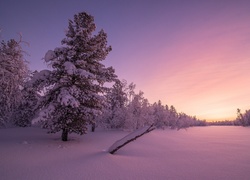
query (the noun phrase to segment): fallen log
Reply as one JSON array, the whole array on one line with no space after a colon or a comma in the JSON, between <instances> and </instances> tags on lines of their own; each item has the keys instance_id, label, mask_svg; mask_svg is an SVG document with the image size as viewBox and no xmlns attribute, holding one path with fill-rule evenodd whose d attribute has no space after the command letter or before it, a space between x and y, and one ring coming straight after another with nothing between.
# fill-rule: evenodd
<instances>
[{"instance_id":1,"label":"fallen log","mask_svg":"<svg viewBox=\"0 0 250 180\"><path fill-rule=\"evenodd\" d=\"M110 147L108 151L109 151L110 154L113 154L118 150L127 144L135 140L145 134L150 132L155 129L154 125L153 124L149 126L145 126L140 129L137 130L129 134L121 139L117 141Z\"/></svg>"}]
</instances>

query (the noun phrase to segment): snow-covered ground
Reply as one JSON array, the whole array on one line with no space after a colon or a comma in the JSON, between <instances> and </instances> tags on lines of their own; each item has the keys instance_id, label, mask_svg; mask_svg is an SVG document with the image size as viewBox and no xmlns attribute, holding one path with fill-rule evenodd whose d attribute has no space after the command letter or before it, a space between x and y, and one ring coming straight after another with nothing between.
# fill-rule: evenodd
<instances>
[{"instance_id":1,"label":"snow-covered ground","mask_svg":"<svg viewBox=\"0 0 250 180\"><path fill-rule=\"evenodd\" d=\"M108 148L117 140L129 133L115 130L111 131L106 131L98 129L95 133L90 132L86 135L82 136L71 134L67 143L60 140L60 134L46 134L46 130L34 127L28 128L20 128L0 129L0 179L3 180L39 180L72 179L76 180L89 179L147 179L151 180L164 179L179 179L202 180L209 179L228 180L232 179L239 180L250 180L250 128L236 127L210 127L196 127L178 131L174 130L155 130L130 143L118 151L113 155L107 153Z\"/></svg>"}]
</instances>

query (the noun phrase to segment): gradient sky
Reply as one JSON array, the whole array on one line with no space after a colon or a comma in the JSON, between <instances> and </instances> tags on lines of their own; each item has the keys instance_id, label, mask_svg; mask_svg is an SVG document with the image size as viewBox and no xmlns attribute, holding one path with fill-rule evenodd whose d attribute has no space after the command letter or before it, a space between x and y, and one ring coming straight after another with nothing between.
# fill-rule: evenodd
<instances>
[{"instance_id":1,"label":"gradient sky","mask_svg":"<svg viewBox=\"0 0 250 180\"><path fill-rule=\"evenodd\" d=\"M0 0L0 17L1 39L7 40L11 38L18 38L17 33L22 33L23 40L29 42L30 46L23 47L31 56L26 57L30 62L30 69L37 70L48 68L42 59L47 50L60 46L61 40L65 37L64 32L68 25L68 19L72 19L74 14L85 11L94 16L97 30L104 29L108 36L108 43L114 48L105 61L106 65L114 67L120 79L125 79L129 82L134 82L137 86L137 90L142 90L146 98L152 103L161 100L163 104L174 105L179 112L184 112L190 115L196 115L199 119L214 120L235 119L237 107L243 110L250 109L250 1L246 0L101 0L44 0L40 1L28 0Z\"/></svg>"}]
</instances>

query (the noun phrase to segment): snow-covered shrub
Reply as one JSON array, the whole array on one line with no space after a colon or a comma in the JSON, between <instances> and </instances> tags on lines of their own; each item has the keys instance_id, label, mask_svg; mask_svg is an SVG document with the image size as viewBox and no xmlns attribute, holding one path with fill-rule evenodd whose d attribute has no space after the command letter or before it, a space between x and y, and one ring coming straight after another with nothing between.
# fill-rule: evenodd
<instances>
[{"instance_id":1,"label":"snow-covered shrub","mask_svg":"<svg viewBox=\"0 0 250 180\"><path fill-rule=\"evenodd\" d=\"M12 116L13 122L16 125L22 127L30 126L33 123L31 122L35 115L38 102L41 96L40 96L34 88L26 86L24 86L24 88L22 91L22 100L18 108L14 111Z\"/></svg>"}]
</instances>

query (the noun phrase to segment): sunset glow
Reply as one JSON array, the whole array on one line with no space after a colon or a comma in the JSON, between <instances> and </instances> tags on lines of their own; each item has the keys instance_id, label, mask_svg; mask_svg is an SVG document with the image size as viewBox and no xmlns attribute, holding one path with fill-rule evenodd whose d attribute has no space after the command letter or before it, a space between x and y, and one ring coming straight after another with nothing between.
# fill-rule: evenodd
<instances>
[{"instance_id":1,"label":"sunset glow","mask_svg":"<svg viewBox=\"0 0 250 180\"><path fill-rule=\"evenodd\" d=\"M174 105L178 111L191 115L196 115L199 119L214 120L235 119L237 107L243 110L250 109L250 18L250 1L241 0L237 1L226 0L210 1L148 1L129 1L119 2L110 0L105 2L87 1L52 1L43 1L37 2L21 1L14 4L8 1L0 1L0 18L1 38L6 39L17 37L16 33L21 32L25 41L29 42L30 46L24 48L30 55L29 59L32 70L40 70L46 67L42 60L46 51L57 47L64 36L64 30L67 26L67 22L76 12L86 11L93 15L99 30L103 28L108 35L108 43L114 48L107 59L106 64L114 67L120 79L125 79L129 82L135 82L137 90L142 90L151 104L160 100L163 104ZM8 10L14 8L12 12ZM60 3L58 7L56 2Z\"/></svg>"}]
</instances>

